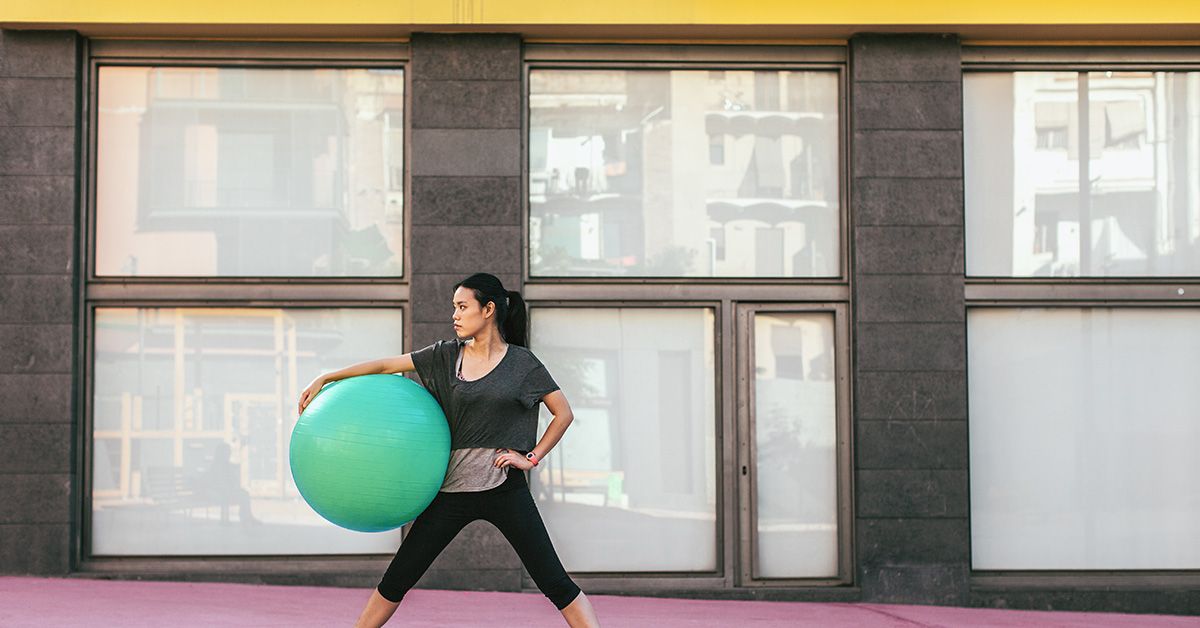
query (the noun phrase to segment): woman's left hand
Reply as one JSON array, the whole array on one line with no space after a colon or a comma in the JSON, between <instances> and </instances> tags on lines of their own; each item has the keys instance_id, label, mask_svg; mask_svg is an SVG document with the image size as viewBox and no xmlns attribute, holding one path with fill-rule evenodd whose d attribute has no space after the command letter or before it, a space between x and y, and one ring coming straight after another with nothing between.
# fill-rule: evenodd
<instances>
[{"instance_id":1,"label":"woman's left hand","mask_svg":"<svg viewBox=\"0 0 1200 628\"><path fill-rule=\"evenodd\" d=\"M528 470L533 467L533 463L520 453L510 449L499 448L495 451L499 454L494 461L494 465L499 468L505 468L509 466L513 466L522 470Z\"/></svg>"}]
</instances>

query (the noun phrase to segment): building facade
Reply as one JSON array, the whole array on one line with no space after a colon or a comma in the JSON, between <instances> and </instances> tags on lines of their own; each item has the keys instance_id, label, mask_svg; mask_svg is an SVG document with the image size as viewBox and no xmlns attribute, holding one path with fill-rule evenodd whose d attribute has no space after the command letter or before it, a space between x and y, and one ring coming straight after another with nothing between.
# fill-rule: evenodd
<instances>
[{"instance_id":1,"label":"building facade","mask_svg":"<svg viewBox=\"0 0 1200 628\"><path fill-rule=\"evenodd\" d=\"M132 1L84 15L61 3L25 3L0 19L0 573L373 586L403 533L357 534L327 524L299 498L286 458L298 394L318 373L450 338L450 288L475 271L493 272L530 302L530 344L569 396L576 421L529 481L563 562L587 591L692 597L884 602L1200 614L1200 420L1194 388L1200 358L1200 12L1163 5L1149 22L1114 10L1085 27L1083 3L1062 17L1018 3L979 23L920 2L898 18L878 2L844 15L825 7L803 19L784 8L750 15L699 0L678 8L687 21L620 2L596 14L546 14L527 2L489 12L471 2L411 16L370 1L346 14L308 8L284 23L264 3L217 16ZM479 521L464 530L420 582L425 587L536 590L500 533Z\"/></svg>"}]
</instances>

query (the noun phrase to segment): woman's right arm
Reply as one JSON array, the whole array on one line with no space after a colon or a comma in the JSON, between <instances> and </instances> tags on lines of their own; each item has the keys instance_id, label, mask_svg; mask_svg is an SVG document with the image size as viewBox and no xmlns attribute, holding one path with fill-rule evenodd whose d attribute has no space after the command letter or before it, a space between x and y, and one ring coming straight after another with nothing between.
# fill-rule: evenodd
<instances>
[{"instance_id":1,"label":"woman's right arm","mask_svg":"<svg viewBox=\"0 0 1200 628\"><path fill-rule=\"evenodd\" d=\"M336 371L321 375L326 383L356 376L371 374L391 374L415 370L415 366L410 352L401 355L357 363Z\"/></svg>"},{"instance_id":2,"label":"woman's right arm","mask_svg":"<svg viewBox=\"0 0 1200 628\"><path fill-rule=\"evenodd\" d=\"M303 412L305 408L322 388L327 383L351 377L370 374L391 374L412 371L416 369L410 352L401 355L357 363L335 371L317 376L304 390L301 394L298 406L298 414Z\"/></svg>"}]
</instances>

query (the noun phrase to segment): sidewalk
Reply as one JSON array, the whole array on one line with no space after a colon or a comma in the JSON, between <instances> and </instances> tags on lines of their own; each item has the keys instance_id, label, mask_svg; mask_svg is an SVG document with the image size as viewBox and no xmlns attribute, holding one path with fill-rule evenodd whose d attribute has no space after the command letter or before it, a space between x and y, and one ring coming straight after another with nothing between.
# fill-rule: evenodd
<instances>
[{"instance_id":1,"label":"sidewalk","mask_svg":"<svg viewBox=\"0 0 1200 628\"><path fill-rule=\"evenodd\" d=\"M72 627L251 626L306 627L351 626L370 591L358 589L229 584L0 577L0 627L13 628L40 626ZM820 627L1017 627L1038 626L1079 628L1132 627L1200 627L1200 617L1004 610L902 605L689 600L589 595L604 627L642 626L651 628L730 627L742 628L811 626ZM566 625L549 601L537 594L419 590L410 591L389 626L441 628L454 626L495 628Z\"/></svg>"}]
</instances>

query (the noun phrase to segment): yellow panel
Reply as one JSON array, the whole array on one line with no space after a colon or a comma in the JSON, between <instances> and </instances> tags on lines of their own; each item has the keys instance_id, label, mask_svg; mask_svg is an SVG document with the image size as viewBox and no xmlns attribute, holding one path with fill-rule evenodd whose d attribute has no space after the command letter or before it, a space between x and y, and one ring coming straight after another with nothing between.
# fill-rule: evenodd
<instances>
[{"instance_id":1,"label":"yellow panel","mask_svg":"<svg viewBox=\"0 0 1200 628\"><path fill-rule=\"evenodd\" d=\"M534 25L667 25L933 25L1014 24L1200 24L1200 0L857 0L849 3L826 0L657 0L602 0L594 2L541 0L355 0L339 2L280 0L3 0L0 23L13 26L25 24L125 24L140 23L191 24Z\"/></svg>"}]
</instances>

